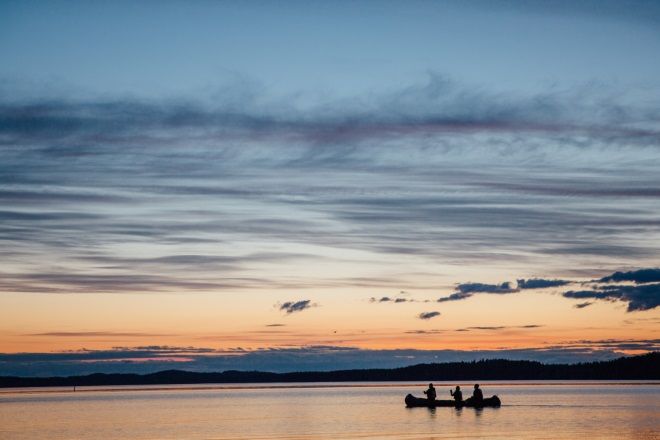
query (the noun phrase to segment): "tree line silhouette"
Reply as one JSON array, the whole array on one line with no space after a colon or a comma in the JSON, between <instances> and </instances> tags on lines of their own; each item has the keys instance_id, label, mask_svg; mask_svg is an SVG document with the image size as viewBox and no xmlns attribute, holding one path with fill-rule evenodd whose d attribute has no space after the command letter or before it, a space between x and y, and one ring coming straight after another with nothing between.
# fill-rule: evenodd
<instances>
[{"instance_id":1,"label":"tree line silhouette","mask_svg":"<svg viewBox=\"0 0 660 440\"><path fill-rule=\"evenodd\" d=\"M82 376L54 377L24 377L8 376L0 377L0 387L94 386L105 385L160 385L214 383L263 383L284 382L413 381L536 380L660 380L660 352L652 352L643 355L619 358L614 360L571 364L545 364L534 361L516 361L501 359L483 360L468 362L458 362L423 364L391 369L363 369L328 371L321 372L317 371L278 373L255 371L230 371L205 373L169 370L148 374L110 374L98 373Z\"/></svg>"}]
</instances>

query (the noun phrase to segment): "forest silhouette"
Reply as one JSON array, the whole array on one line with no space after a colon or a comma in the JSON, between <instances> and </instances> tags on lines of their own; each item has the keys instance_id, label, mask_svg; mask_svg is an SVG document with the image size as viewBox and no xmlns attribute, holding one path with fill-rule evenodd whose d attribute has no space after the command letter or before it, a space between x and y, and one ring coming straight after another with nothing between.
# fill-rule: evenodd
<instances>
[{"instance_id":1,"label":"forest silhouette","mask_svg":"<svg viewBox=\"0 0 660 440\"><path fill-rule=\"evenodd\" d=\"M545 364L534 361L492 360L423 364L391 369L363 369L328 371L317 371L278 373L254 371L238 371L210 372L206 373L169 370L148 374L107 374L99 373L82 376L54 377L22 377L8 376L0 377L0 387L94 386L123 385L153 385L219 383L325 382L414 381L435 381L518 380L660 380L660 352L652 352L643 355L619 358L615 360L572 364Z\"/></svg>"}]
</instances>

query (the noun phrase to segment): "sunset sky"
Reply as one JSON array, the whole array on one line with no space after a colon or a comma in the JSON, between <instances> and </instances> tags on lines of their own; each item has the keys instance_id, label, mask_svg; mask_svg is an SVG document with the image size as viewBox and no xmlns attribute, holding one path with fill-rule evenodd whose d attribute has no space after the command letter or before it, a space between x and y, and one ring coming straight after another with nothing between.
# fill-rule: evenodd
<instances>
[{"instance_id":1,"label":"sunset sky","mask_svg":"<svg viewBox=\"0 0 660 440\"><path fill-rule=\"evenodd\" d=\"M407 365L420 362L497 357L571 362L602 359L660 349L660 5L654 1L588 1L576 2L468 1L340 2L148 2L0 1L0 374L38 375L122 371L257 369L278 371Z\"/></svg>"}]
</instances>

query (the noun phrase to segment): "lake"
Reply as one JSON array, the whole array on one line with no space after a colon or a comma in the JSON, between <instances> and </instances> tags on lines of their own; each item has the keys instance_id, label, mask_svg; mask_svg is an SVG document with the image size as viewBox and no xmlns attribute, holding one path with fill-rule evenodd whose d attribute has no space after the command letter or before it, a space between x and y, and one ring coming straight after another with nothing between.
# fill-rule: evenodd
<instances>
[{"instance_id":1,"label":"lake","mask_svg":"<svg viewBox=\"0 0 660 440\"><path fill-rule=\"evenodd\" d=\"M134 439L463 439L485 438L492 439L660 439L660 382L647 383L631 381L574 383L542 381L538 382L480 382L486 398L495 393L502 399L502 407L477 410L470 408L406 408L403 399L408 392L422 397L423 383L360 383L209 385L150 387L84 387L74 392L70 389L0 389L0 439L91 439L95 440ZM448 399L451 383L436 382L438 398ZM464 395L469 395L471 384L463 383Z\"/></svg>"}]
</instances>

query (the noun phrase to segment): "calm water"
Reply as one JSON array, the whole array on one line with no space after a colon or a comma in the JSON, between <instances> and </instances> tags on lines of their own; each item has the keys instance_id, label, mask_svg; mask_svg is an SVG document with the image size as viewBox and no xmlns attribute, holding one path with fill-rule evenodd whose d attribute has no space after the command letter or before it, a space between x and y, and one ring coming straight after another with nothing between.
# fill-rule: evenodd
<instances>
[{"instance_id":1,"label":"calm water","mask_svg":"<svg viewBox=\"0 0 660 440\"><path fill-rule=\"evenodd\" d=\"M321 384L317 387L251 385L243 387L208 386L156 388L144 387L84 388L75 393L68 389L16 390L0 390L0 439L105 439L467 439L478 438L501 439L660 439L660 383L649 384L604 382L571 384L552 382L520 383L483 382L484 395L498 394L504 405L499 409L405 408L403 400L408 391L420 396L423 384L402 383L354 384L367 386L347 386L343 384ZM448 394L450 384L437 383L439 398ZM471 384L462 384L467 391Z\"/></svg>"}]
</instances>

